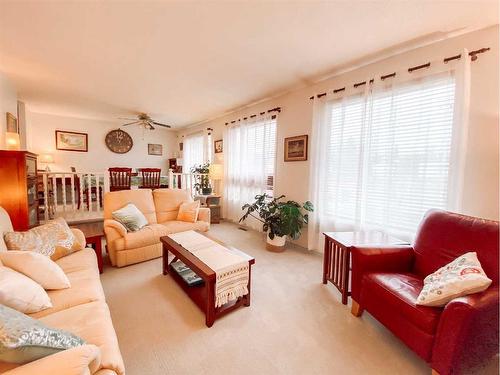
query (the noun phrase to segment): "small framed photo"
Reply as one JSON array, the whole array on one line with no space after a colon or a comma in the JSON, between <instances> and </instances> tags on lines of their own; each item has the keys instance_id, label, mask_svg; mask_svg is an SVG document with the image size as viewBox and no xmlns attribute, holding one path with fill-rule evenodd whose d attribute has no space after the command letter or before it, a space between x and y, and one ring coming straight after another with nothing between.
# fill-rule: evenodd
<instances>
[{"instance_id":1,"label":"small framed photo","mask_svg":"<svg viewBox=\"0 0 500 375\"><path fill-rule=\"evenodd\" d=\"M69 151L88 152L88 134L84 133L75 132L67 131L63 131L55 130L56 145L56 149L59 150Z\"/></svg>"},{"instance_id":2,"label":"small framed photo","mask_svg":"<svg viewBox=\"0 0 500 375\"><path fill-rule=\"evenodd\" d=\"M162 156L162 145L160 144L148 144L148 155L153 155Z\"/></svg>"},{"instance_id":3,"label":"small framed photo","mask_svg":"<svg viewBox=\"0 0 500 375\"><path fill-rule=\"evenodd\" d=\"M17 118L13 115L11 113L7 112L6 115L6 125L7 123L6 130L7 132L18 133L18 129Z\"/></svg>"},{"instance_id":4,"label":"small framed photo","mask_svg":"<svg viewBox=\"0 0 500 375\"><path fill-rule=\"evenodd\" d=\"M223 140L217 140L215 141L214 142L214 152L217 153L222 153L223 151Z\"/></svg>"},{"instance_id":5,"label":"small framed photo","mask_svg":"<svg viewBox=\"0 0 500 375\"><path fill-rule=\"evenodd\" d=\"M289 137L284 139L284 162L293 161L306 161L308 153L308 135L300 135L302 136Z\"/></svg>"}]
</instances>

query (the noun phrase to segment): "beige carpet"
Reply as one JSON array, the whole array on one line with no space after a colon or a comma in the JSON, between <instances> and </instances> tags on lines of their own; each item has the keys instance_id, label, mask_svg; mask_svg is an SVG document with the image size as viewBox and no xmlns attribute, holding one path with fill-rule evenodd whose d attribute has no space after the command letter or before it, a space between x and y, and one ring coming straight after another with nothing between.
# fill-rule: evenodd
<instances>
[{"instance_id":1,"label":"beige carpet","mask_svg":"<svg viewBox=\"0 0 500 375\"><path fill-rule=\"evenodd\" d=\"M364 374L430 374L428 366L368 314L359 319L352 317L349 308L340 303L340 295L332 285L325 286L321 283L322 267L322 256L299 248L289 248L285 253L277 254L265 251L264 238L259 232L243 232L230 222L212 226L211 235L248 253L257 258L252 273L252 306L238 310L215 322L212 328L206 328L204 316L176 284L167 276L162 276L160 259L118 269L107 267L101 276L128 375L179 374Z\"/></svg>"}]
</instances>

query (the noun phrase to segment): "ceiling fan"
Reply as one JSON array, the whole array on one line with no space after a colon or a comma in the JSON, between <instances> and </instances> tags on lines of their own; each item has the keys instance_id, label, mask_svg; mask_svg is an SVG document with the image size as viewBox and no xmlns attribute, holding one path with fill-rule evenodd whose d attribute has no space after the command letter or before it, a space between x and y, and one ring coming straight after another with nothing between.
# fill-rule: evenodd
<instances>
[{"instance_id":1,"label":"ceiling fan","mask_svg":"<svg viewBox=\"0 0 500 375\"><path fill-rule=\"evenodd\" d=\"M171 128L171 126L155 121L148 115L144 113L137 114L137 118L120 118L118 119L125 120L130 120L133 122L126 123L121 126L125 126L137 124L144 128L144 129L153 130L155 129L155 125L154 127L153 124L159 126L169 128Z\"/></svg>"}]
</instances>

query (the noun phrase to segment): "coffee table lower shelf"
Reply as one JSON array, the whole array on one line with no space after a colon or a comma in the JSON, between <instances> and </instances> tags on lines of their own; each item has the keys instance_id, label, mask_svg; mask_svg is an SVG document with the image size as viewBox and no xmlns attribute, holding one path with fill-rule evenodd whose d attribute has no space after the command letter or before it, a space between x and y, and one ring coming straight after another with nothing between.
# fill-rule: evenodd
<instances>
[{"instance_id":1,"label":"coffee table lower shelf","mask_svg":"<svg viewBox=\"0 0 500 375\"><path fill-rule=\"evenodd\" d=\"M168 237L162 237L161 240L163 244L163 275L170 275L175 282L179 285L190 298L200 309L205 315L207 327L211 327L215 320L242 306L250 306L251 265L255 263L255 259L247 256L246 254L239 252L249 258L249 273L248 294L224 305L217 308L215 306L215 289L216 273L203 263L184 248ZM189 286L173 269L171 263L178 260L182 261L204 280L203 284L195 286ZM174 256L169 262L169 252ZM235 248L230 250L237 251Z\"/></svg>"}]
</instances>

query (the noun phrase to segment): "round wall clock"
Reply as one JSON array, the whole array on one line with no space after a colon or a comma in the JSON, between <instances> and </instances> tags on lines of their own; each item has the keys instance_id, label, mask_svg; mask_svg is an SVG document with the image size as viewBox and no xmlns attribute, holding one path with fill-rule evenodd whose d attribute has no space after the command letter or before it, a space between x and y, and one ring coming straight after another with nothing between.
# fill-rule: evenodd
<instances>
[{"instance_id":1,"label":"round wall clock","mask_svg":"<svg viewBox=\"0 0 500 375\"><path fill-rule=\"evenodd\" d=\"M126 132L120 129L116 129L111 131L106 135L105 142L108 148L113 152L121 154L127 153L131 149L133 145L133 141L130 135Z\"/></svg>"}]
</instances>

